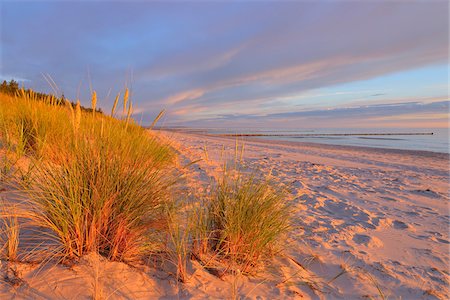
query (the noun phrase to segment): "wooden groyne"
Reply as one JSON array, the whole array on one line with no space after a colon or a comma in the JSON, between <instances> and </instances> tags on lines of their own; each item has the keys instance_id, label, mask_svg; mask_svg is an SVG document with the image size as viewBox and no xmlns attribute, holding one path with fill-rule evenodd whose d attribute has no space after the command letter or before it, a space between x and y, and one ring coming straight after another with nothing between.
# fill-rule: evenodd
<instances>
[{"instance_id":1,"label":"wooden groyne","mask_svg":"<svg viewBox=\"0 0 450 300\"><path fill-rule=\"evenodd\" d=\"M237 137L269 137L274 136L297 137L306 137L329 136L404 136L427 135L433 135L433 132L420 132L418 133L325 133L323 134L319 133L315 133L301 134L303 133L295 134L280 134L272 133L268 134L262 133L247 133L225 134L214 134L218 136Z\"/></svg>"}]
</instances>

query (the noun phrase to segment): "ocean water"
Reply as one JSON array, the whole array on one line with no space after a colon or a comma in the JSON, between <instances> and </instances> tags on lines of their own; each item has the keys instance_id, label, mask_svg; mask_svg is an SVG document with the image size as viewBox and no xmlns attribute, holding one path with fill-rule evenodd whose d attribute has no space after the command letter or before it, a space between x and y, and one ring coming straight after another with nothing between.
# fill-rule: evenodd
<instances>
[{"instance_id":1,"label":"ocean water","mask_svg":"<svg viewBox=\"0 0 450 300\"><path fill-rule=\"evenodd\" d=\"M257 128L223 129L225 128L215 128L211 129L195 129L201 132L215 135L224 134L260 134L265 136L252 137L260 139L315 143L381 148L428 151L443 153L450 153L449 146L449 128L375 128L355 129L333 128L311 129L279 129ZM401 135L398 133L433 133L433 135ZM344 135L326 135L329 134L353 134L348 136ZM387 134L385 135L365 135L367 134ZM311 134L315 136L306 136Z\"/></svg>"}]
</instances>

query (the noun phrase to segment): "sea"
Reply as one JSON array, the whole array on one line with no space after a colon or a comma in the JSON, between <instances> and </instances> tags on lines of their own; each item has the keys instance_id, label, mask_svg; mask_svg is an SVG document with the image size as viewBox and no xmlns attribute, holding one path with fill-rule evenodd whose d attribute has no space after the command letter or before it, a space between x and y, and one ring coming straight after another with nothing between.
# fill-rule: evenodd
<instances>
[{"instance_id":1,"label":"sea","mask_svg":"<svg viewBox=\"0 0 450 300\"><path fill-rule=\"evenodd\" d=\"M291 128L280 129L260 128L207 128L198 128L192 129L184 128L184 130L215 135L251 135L252 138L270 140L274 140L294 142L302 142L326 144L369 147L378 148L427 151L442 153L450 153L449 146L449 128L368 128L360 129L350 128L293 129Z\"/></svg>"}]
</instances>

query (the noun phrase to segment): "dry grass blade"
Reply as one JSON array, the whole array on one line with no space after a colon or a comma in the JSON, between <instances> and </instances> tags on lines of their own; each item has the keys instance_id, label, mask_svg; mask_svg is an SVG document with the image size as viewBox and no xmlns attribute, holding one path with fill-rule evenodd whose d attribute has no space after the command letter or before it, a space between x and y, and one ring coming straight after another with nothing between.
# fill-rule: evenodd
<instances>
[{"instance_id":1,"label":"dry grass blade","mask_svg":"<svg viewBox=\"0 0 450 300\"><path fill-rule=\"evenodd\" d=\"M127 105L129 97L129 90L130 89L126 88L124 93L123 102L123 114L125 117L127 106Z\"/></svg>"},{"instance_id":2,"label":"dry grass blade","mask_svg":"<svg viewBox=\"0 0 450 300\"><path fill-rule=\"evenodd\" d=\"M364 272L364 273L371 282L373 283L377 290L379 295L380 295L380 298L384 300L387 299L387 298L383 292L377 281L372 275L367 272Z\"/></svg>"},{"instance_id":3,"label":"dry grass blade","mask_svg":"<svg viewBox=\"0 0 450 300\"><path fill-rule=\"evenodd\" d=\"M164 116L165 112L165 110L161 110L154 120L153 121L150 127L149 128L149 129L153 129L154 127L160 119Z\"/></svg>"},{"instance_id":4,"label":"dry grass blade","mask_svg":"<svg viewBox=\"0 0 450 300\"><path fill-rule=\"evenodd\" d=\"M188 259L190 252L189 245L191 237L190 223L185 225L186 226L182 226L182 222L178 216L177 216L179 212L177 212L174 206L170 207L166 205L166 211L168 218L168 223L167 234L168 238L165 244L169 262L176 268L176 277L178 281L183 283L187 282L189 278L188 276L187 265Z\"/></svg>"},{"instance_id":5,"label":"dry grass blade","mask_svg":"<svg viewBox=\"0 0 450 300\"><path fill-rule=\"evenodd\" d=\"M114 102L111 112L111 117L114 117L114 114L117 107L118 101L120 97L120 92L119 92L116 97L114 101Z\"/></svg>"},{"instance_id":6,"label":"dry grass blade","mask_svg":"<svg viewBox=\"0 0 450 300\"><path fill-rule=\"evenodd\" d=\"M1 208L0 213L0 241L1 243L0 254L10 261L16 261L18 257L19 242L20 227L14 206L8 204L3 200L1 200L0 203Z\"/></svg>"},{"instance_id":7,"label":"dry grass blade","mask_svg":"<svg viewBox=\"0 0 450 300\"><path fill-rule=\"evenodd\" d=\"M126 121L127 127L128 125L128 124L130 120L131 114L132 116L133 108L132 103L130 100L129 103L127 114Z\"/></svg>"}]
</instances>

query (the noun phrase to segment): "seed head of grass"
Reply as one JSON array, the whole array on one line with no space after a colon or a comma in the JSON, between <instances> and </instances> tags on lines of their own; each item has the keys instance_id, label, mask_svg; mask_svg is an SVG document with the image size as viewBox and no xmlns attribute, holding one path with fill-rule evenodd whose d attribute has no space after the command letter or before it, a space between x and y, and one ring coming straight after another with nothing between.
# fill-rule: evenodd
<instances>
[{"instance_id":1,"label":"seed head of grass","mask_svg":"<svg viewBox=\"0 0 450 300\"><path fill-rule=\"evenodd\" d=\"M123 115L127 114L126 113L128 100L129 98L129 90L130 89L126 88L124 93L123 102Z\"/></svg>"},{"instance_id":2,"label":"seed head of grass","mask_svg":"<svg viewBox=\"0 0 450 300\"><path fill-rule=\"evenodd\" d=\"M74 131L75 135L79 130L81 121L81 107L80 102L81 101L77 100L74 117L73 126Z\"/></svg>"},{"instance_id":3,"label":"seed head of grass","mask_svg":"<svg viewBox=\"0 0 450 300\"><path fill-rule=\"evenodd\" d=\"M120 93L118 93L114 101L114 102L111 112L111 117L114 117L114 115L118 102L120 95Z\"/></svg>"},{"instance_id":4,"label":"seed head of grass","mask_svg":"<svg viewBox=\"0 0 450 300\"><path fill-rule=\"evenodd\" d=\"M164 116L165 112L164 108L163 110L161 110L154 120L149 128L151 129L155 128L154 127L160 119Z\"/></svg>"},{"instance_id":5,"label":"seed head of grass","mask_svg":"<svg viewBox=\"0 0 450 300\"><path fill-rule=\"evenodd\" d=\"M96 91L93 91L92 94L91 100L91 104L93 112L93 114L95 114L97 102L97 96Z\"/></svg>"}]
</instances>

